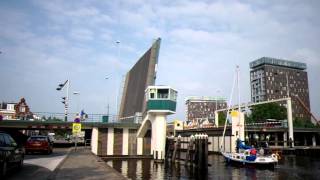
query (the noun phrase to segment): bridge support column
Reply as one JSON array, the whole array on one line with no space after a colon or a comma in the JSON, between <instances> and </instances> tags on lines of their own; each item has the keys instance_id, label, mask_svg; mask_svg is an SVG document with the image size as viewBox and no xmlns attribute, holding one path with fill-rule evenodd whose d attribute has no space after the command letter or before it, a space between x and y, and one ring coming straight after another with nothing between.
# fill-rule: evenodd
<instances>
[{"instance_id":1,"label":"bridge support column","mask_svg":"<svg viewBox=\"0 0 320 180\"><path fill-rule=\"evenodd\" d=\"M307 143L307 138L305 134L304 137L304 146L305 146L309 145Z\"/></svg>"},{"instance_id":2,"label":"bridge support column","mask_svg":"<svg viewBox=\"0 0 320 180\"><path fill-rule=\"evenodd\" d=\"M278 133L275 133L275 146L278 146Z\"/></svg>"},{"instance_id":3,"label":"bridge support column","mask_svg":"<svg viewBox=\"0 0 320 180\"><path fill-rule=\"evenodd\" d=\"M128 155L129 145L129 141L128 143L129 137L129 128L124 128L123 131L123 141L122 145L123 143L122 155Z\"/></svg>"},{"instance_id":4,"label":"bridge support column","mask_svg":"<svg viewBox=\"0 0 320 180\"><path fill-rule=\"evenodd\" d=\"M107 139L108 137L107 144L108 142L107 147L107 155L113 155L114 143L114 128L108 128L108 135Z\"/></svg>"},{"instance_id":5,"label":"bridge support column","mask_svg":"<svg viewBox=\"0 0 320 180\"><path fill-rule=\"evenodd\" d=\"M143 155L143 138L139 137L137 139L137 155Z\"/></svg>"},{"instance_id":6,"label":"bridge support column","mask_svg":"<svg viewBox=\"0 0 320 180\"><path fill-rule=\"evenodd\" d=\"M216 111L214 112L215 116L215 126L218 127L219 125L219 121L218 117L219 119L218 112L219 111Z\"/></svg>"},{"instance_id":7,"label":"bridge support column","mask_svg":"<svg viewBox=\"0 0 320 180\"><path fill-rule=\"evenodd\" d=\"M290 142L289 146L291 147L294 147L294 140L293 125L292 110L292 103L291 98L288 98L287 101L287 115L288 123L289 139L289 144Z\"/></svg>"},{"instance_id":8,"label":"bridge support column","mask_svg":"<svg viewBox=\"0 0 320 180\"><path fill-rule=\"evenodd\" d=\"M312 137L312 146L315 147L316 145L316 138L314 134Z\"/></svg>"},{"instance_id":9,"label":"bridge support column","mask_svg":"<svg viewBox=\"0 0 320 180\"><path fill-rule=\"evenodd\" d=\"M166 133L166 115L162 114L158 114L156 115L152 117L154 117L152 121L152 130L151 145L153 157L156 160L163 161L165 157L165 151Z\"/></svg>"},{"instance_id":10,"label":"bridge support column","mask_svg":"<svg viewBox=\"0 0 320 180\"><path fill-rule=\"evenodd\" d=\"M283 146L286 147L287 147L287 141L288 143L287 136L287 132L284 132L283 135Z\"/></svg>"}]
</instances>

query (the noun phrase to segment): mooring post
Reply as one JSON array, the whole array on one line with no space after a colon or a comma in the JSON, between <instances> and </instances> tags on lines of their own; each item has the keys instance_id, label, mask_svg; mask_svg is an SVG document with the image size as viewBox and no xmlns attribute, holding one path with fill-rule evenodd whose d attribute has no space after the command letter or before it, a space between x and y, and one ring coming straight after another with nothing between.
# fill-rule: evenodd
<instances>
[{"instance_id":1,"label":"mooring post","mask_svg":"<svg viewBox=\"0 0 320 180\"><path fill-rule=\"evenodd\" d=\"M203 161L204 164L203 165L206 170L208 167L208 136L206 133L204 141L204 163Z\"/></svg>"},{"instance_id":2,"label":"mooring post","mask_svg":"<svg viewBox=\"0 0 320 180\"><path fill-rule=\"evenodd\" d=\"M175 162L176 158L177 149L178 143L178 139L174 144L174 148L172 156L172 162Z\"/></svg>"},{"instance_id":3,"label":"mooring post","mask_svg":"<svg viewBox=\"0 0 320 180\"><path fill-rule=\"evenodd\" d=\"M191 160L192 162L192 156L193 158L192 153L194 142L194 136L192 135L191 134L187 150L185 162L185 165L190 165Z\"/></svg>"},{"instance_id":4,"label":"mooring post","mask_svg":"<svg viewBox=\"0 0 320 180\"><path fill-rule=\"evenodd\" d=\"M199 136L198 134L195 134L195 138L194 145L195 148L194 149L193 158L192 156L192 161L194 165L197 165L198 157L198 146L199 138L198 140Z\"/></svg>"},{"instance_id":5,"label":"mooring post","mask_svg":"<svg viewBox=\"0 0 320 180\"><path fill-rule=\"evenodd\" d=\"M179 134L177 141L177 158L176 158L179 162L180 160L180 154L181 150L180 152L181 148L181 137Z\"/></svg>"},{"instance_id":6,"label":"mooring post","mask_svg":"<svg viewBox=\"0 0 320 180\"><path fill-rule=\"evenodd\" d=\"M198 147L199 148L198 155L198 165L197 163L198 168L202 169L203 163L203 157L204 153L203 155L204 151L203 153L204 148L203 150L204 140L204 136L202 133L199 138L199 142Z\"/></svg>"}]
</instances>

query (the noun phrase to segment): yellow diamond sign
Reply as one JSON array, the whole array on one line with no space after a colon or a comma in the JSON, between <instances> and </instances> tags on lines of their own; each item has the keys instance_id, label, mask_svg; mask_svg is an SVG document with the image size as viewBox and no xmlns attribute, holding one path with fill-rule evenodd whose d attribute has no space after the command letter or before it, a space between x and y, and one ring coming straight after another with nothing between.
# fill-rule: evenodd
<instances>
[{"instance_id":1,"label":"yellow diamond sign","mask_svg":"<svg viewBox=\"0 0 320 180\"><path fill-rule=\"evenodd\" d=\"M73 123L72 133L75 134L79 134L81 131L81 123Z\"/></svg>"}]
</instances>

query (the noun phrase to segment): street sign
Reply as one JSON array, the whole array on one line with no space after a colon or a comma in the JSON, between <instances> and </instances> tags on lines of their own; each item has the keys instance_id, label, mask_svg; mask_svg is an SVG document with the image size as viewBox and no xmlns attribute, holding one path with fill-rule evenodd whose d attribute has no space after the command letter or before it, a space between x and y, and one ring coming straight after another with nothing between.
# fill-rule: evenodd
<instances>
[{"instance_id":1,"label":"street sign","mask_svg":"<svg viewBox=\"0 0 320 180\"><path fill-rule=\"evenodd\" d=\"M73 123L72 133L75 135L75 134L79 134L81 131L81 123Z\"/></svg>"}]
</instances>

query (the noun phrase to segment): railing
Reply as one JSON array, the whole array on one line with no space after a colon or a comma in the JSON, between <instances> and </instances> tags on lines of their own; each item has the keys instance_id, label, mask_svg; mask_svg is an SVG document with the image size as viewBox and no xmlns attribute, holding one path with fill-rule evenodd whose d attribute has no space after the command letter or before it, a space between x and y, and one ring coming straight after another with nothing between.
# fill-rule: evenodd
<instances>
[{"instance_id":1,"label":"railing","mask_svg":"<svg viewBox=\"0 0 320 180\"><path fill-rule=\"evenodd\" d=\"M83 122L95 122L100 123L98 122L105 123L140 123L140 121L137 121L138 117L137 116L133 116L122 118L119 120L118 116L114 115L110 115L106 117L108 115L104 114L86 114L81 117L76 113L68 113L68 122L73 122L76 118L80 118L82 123ZM36 121L49 121L64 122L65 117L65 113L45 112L33 112L33 116L27 118L21 119L11 119L13 120L17 120Z\"/></svg>"},{"instance_id":2,"label":"railing","mask_svg":"<svg viewBox=\"0 0 320 180\"><path fill-rule=\"evenodd\" d=\"M255 123L245 124L245 126L247 129L254 128L288 128L288 124L287 126L288 122L285 120L281 121L273 122Z\"/></svg>"}]
</instances>

